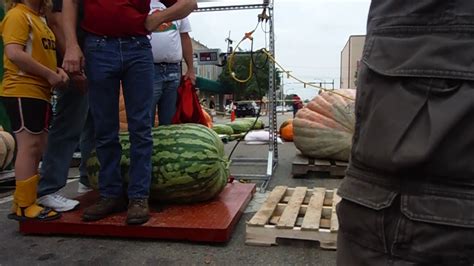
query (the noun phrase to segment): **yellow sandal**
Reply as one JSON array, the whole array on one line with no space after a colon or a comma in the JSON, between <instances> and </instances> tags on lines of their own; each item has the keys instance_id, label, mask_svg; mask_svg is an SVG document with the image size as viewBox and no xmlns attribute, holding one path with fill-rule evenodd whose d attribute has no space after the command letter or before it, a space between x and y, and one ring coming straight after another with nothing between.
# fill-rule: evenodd
<instances>
[{"instance_id":1,"label":"yellow sandal","mask_svg":"<svg viewBox=\"0 0 474 266\"><path fill-rule=\"evenodd\" d=\"M12 209L12 213L8 214L8 218L19 221L36 220L43 221L47 221L57 219L62 215L56 212L49 208L43 207L36 204L36 199L37 187L39 179L38 174L25 180L20 181L16 181L16 189L14 195L14 199Z\"/></svg>"}]
</instances>

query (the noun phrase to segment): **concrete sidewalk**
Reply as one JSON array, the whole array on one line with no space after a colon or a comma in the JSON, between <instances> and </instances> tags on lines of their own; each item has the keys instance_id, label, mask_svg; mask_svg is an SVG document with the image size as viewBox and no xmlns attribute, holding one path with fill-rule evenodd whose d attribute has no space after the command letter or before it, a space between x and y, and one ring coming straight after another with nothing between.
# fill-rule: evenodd
<instances>
[{"instance_id":1,"label":"concrete sidewalk","mask_svg":"<svg viewBox=\"0 0 474 266\"><path fill-rule=\"evenodd\" d=\"M278 246L270 247L245 246L245 222L250 219L264 197L257 194L253 202L239 222L230 241L223 245L214 245L184 242L117 239L107 238L92 238L56 236L22 236L18 231L17 223L6 218L12 202L0 203L0 265L335 265L336 252L321 250L316 242L293 240L280 240ZM320 179L312 174L306 178L295 179L291 178L291 163L297 151L292 142L279 145L279 165L269 185L269 190L278 185L286 185L290 187L301 186L313 187L320 186L332 189L339 185L341 179ZM266 158L267 152L266 145L248 145L241 143L235 152L234 157L259 157ZM64 191L67 196L74 196L77 189L77 180L68 184ZM235 142L231 142L225 145L227 154L232 149ZM290 113L279 118L283 121L290 117ZM76 174L72 169L71 175ZM247 169L234 169L243 171Z\"/></svg>"}]
</instances>

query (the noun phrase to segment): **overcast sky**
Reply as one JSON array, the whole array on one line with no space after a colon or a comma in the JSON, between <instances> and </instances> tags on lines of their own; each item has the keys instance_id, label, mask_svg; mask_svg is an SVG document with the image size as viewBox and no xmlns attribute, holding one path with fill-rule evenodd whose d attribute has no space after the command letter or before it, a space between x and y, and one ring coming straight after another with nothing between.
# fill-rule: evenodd
<instances>
[{"instance_id":1,"label":"overcast sky","mask_svg":"<svg viewBox=\"0 0 474 266\"><path fill-rule=\"evenodd\" d=\"M275 14L275 21L276 56L279 63L297 77L309 82L322 80L329 81L335 80L336 88L339 87L340 67L340 54L350 35L365 34L366 21L370 0L275 0L274 10ZM257 16L262 10L241 10L239 11L227 11L194 13L189 16L192 26L192 37L211 48L219 48L225 51L227 46L225 41L230 31L231 39L235 40L234 45L243 37L245 32L252 30L257 22ZM285 91L289 93L297 92L302 98L309 99L316 95L316 90L311 88L303 89L303 86L292 80L284 79ZM252 3L260 4L264 1L250 0L222 0L214 3L199 3L199 6L209 6L236 5ZM260 26L254 34L255 41L254 46L255 51L266 46L264 31ZM249 42L245 42L241 47L245 50L250 50Z\"/></svg>"}]
</instances>

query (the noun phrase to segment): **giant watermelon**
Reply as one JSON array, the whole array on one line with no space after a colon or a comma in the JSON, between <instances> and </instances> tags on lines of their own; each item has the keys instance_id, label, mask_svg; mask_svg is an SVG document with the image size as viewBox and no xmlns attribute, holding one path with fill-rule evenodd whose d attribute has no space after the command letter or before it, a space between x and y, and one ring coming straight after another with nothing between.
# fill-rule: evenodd
<instances>
[{"instance_id":1,"label":"giant watermelon","mask_svg":"<svg viewBox=\"0 0 474 266\"><path fill-rule=\"evenodd\" d=\"M355 120L354 108L355 90L351 89L341 89L335 91L345 96L345 98L337 94L326 91L317 96L313 99L303 108L298 111L293 122L293 140L296 147L305 155L309 157L347 161L349 158L352 140L352 136L354 132Z\"/></svg>"},{"instance_id":2,"label":"giant watermelon","mask_svg":"<svg viewBox=\"0 0 474 266\"><path fill-rule=\"evenodd\" d=\"M152 181L150 194L151 200L182 203L190 203L204 201L214 198L223 190L227 182L229 174L229 162L224 152L224 146L220 138L213 130L198 124L180 124L178 125L160 126L152 130L153 144L152 169ZM122 146L121 173L125 183L129 178L128 174L130 163L130 145L128 133L120 133L120 142ZM93 153L87 163L90 183L93 188L98 188L98 174L100 166L96 154Z\"/></svg>"}]
</instances>

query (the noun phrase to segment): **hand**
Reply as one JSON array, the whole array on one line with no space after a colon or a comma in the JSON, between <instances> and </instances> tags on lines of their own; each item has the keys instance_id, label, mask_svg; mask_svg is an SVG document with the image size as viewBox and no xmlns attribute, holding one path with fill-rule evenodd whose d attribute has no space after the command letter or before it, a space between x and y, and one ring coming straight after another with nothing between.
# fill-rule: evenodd
<instances>
[{"instance_id":1,"label":"hand","mask_svg":"<svg viewBox=\"0 0 474 266\"><path fill-rule=\"evenodd\" d=\"M188 69L184 76L184 79L187 80L187 79L191 80L192 84L195 85L196 83L196 77L194 71L193 71L189 69Z\"/></svg>"},{"instance_id":2,"label":"hand","mask_svg":"<svg viewBox=\"0 0 474 266\"><path fill-rule=\"evenodd\" d=\"M164 22L161 17L160 12L159 10L155 10L152 14L148 15L145 21L145 27L149 32L153 32L154 31Z\"/></svg>"},{"instance_id":3,"label":"hand","mask_svg":"<svg viewBox=\"0 0 474 266\"><path fill-rule=\"evenodd\" d=\"M76 46L66 47L65 53L62 67L63 67L66 72L73 74L77 74L82 73L85 65L83 53L78 45L74 45Z\"/></svg>"},{"instance_id":4,"label":"hand","mask_svg":"<svg viewBox=\"0 0 474 266\"><path fill-rule=\"evenodd\" d=\"M87 93L87 78L84 73L79 73L81 74L71 74L70 78L74 86L74 88L78 90L83 95Z\"/></svg>"},{"instance_id":5,"label":"hand","mask_svg":"<svg viewBox=\"0 0 474 266\"><path fill-rule=\"evenodd\" d=\"M53 88L65 88L69 81L69 77L66 72L62 69L61 68L57 68L56 72L51 72L51 73L47 79L50 84Z\"/></svg>"}]
</instances>

